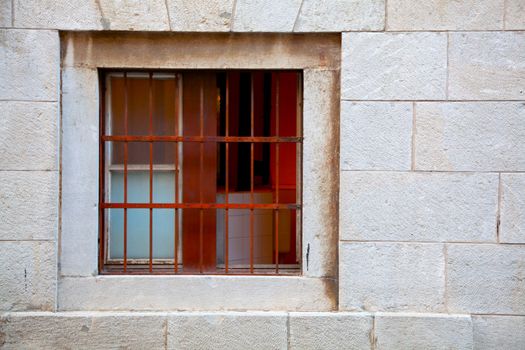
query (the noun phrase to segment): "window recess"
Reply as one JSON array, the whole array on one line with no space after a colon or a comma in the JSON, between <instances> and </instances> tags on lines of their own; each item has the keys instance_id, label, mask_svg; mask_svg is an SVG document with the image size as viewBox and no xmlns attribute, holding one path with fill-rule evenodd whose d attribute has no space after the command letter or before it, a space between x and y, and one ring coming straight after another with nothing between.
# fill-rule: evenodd
<instances>
[{"instance_id":1,"label":"window recess","mask_svg":"<svg viewBox=\"0 0 525 350\"><path fill-rule=\"evenodd\" d=\"M123 71L101 70L100 184L99 271L103 274L259 274L288 275L301 273L301 227L302 71L239 70Z\"/></svg>"}]
</instances>

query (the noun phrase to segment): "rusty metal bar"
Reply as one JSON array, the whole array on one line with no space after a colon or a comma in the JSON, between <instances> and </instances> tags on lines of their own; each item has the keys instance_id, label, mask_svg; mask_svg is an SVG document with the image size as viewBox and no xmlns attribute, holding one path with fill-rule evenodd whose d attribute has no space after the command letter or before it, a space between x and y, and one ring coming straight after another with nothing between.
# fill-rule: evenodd
<instances>
[{"instance_id":1,"label":"rusty metal bar","mask_svg":"<svg viewBox=\"0 0 525 350\"><path fill-rule=\"evenodd\" d=\"M127 137L128 133L128 88L127 71L124 74L124 111L124 133ZM124 145L124 180L123 178L124 186L124 203L127 203L127 181L128 153L128 145L127 141ZM124 240L123 254L124 256L124 272L127 268L127 208L124 208L124 221L123 225L124 229L124 234L123 232Z\"/></svg>"},{"instance_id":2,"label":"rusty metal bar","mask_svg":"<svg viewBox=\"0 0 525 350\"><path fill-rule=\"evenodd\" d=\"M250 208L250 272L253 273L254 257L254 212L253 208ZM254 144L252 141L249 146L251 146L250 151L250 204L254 205ZM251 121L250 132L250 136L254 138L254 75L255 74L251 73L250 100L251 100L250 107L250 115Z\"/></svg>"},{"instance_id":3,"label":"rusty metal bar","mask_svg":"<svg viewBox=\"0 0 525 350\"><path fill-rule=\"evenodd\" d=\"M279 209L275 209L275 255L276 273L279 274ZM280 119L280 81L279 73L276 73L276 135L278 138L280 131L279 129ZM280 151L278 142L275 146L276 148L276 163L275 167L276 171L276 200L275 202L278 206L279 202L279 176L280 171L279 167L280 163L279 155Z\"/></svg>"},{"instance_id":4,"label":"rusty metal bar","mask_svg":"<svg viewBox=\"0 0 525 350\"><path fill-rule=\"evenodd\" d=\"M200 216L199 220L199 260L200 272L203 273L203 212L203 208L201 207L199 212ZM199 175L200 179L199 192L199 201L202 205L203 201L203 174L204 152L204 143L200 142L200 154ZM204 83L201 79L200 94L200 136L203 137L204 121Z\"/></svg>"},{"instance_id":5,"label":"rusty metal bar","mask_svg":"<svg viewBox=\"0 0 525 350\"><path fill-rule=\"evenodd\" d=\"M169 136L157 135L153 136L149 135L135 136L113 135L106 135L101 137L103 141L122 142L183 142L216 143L293 143L302 142L302 137L260 137L222 136Z\"/></svg>"},{"instance_id":6,"label":"rusty metal bar","mask_svg":"<svg viewBox=\"0 0 525 350\"><path fill-rule=\"evenodd\" d=\"M105 243L106 239L105 228L105 211L102 207L101 204L105 202L105 185L106 181L105 176L106 176L105 169L105 143L101 141L105 133L106 123L105 119L106 89L106 85L105 83L106 75L98 78L103 80L99 81L103 87L100 91L100 98L101 102L99 108L99 135L101 139L99 142L99 198L98 202L99 206L98 208L99 212L99 245L98 268L99 272L103 270L105 258Z\"/></svg>"},{"instance_id":7,"label":"rusty metal bar","mask_svg":"<svg viewBox=\"0 0 525 350\"><path fill-rule=\"evenodd\" d=\"M174 242L174 269L175 273L178 273L178 258L179 224L179 208L175 208L174 211L174 229L175 233ZM174 119L175 135L178 136L179 134L179 117L180 119L179 110L179 99L180 94L178 94L178 79L176 74L174 81L175 85L174 92L174 114L175 112ZM179 203L179 157L178 153L179 149L179 144L177 141L175 144L175 154L174 187L175 185L174 192L175 196L174 201L175 203Z\"/></svg>"},{"instance_id":8,"label":"rusty metal bar","mask_svg":"<svg viewBox=\"0 0 525 350\"><path fill-rule=\"evenodd\" d=\"M241 209L274 210L278 209L283 210L300 209L302 205L296 204L288 204L284 203L274 204L253 203L255 204L246 203L170 203L101 203L102 208L114 208L147 209L151 208L156 209L173 209L175 208L182 209Z\"/></svg>"},{"instance_id":9,"label":"rusty metal bar","mask_svg":"<svg viewBox=\"0 0 525 350\"><path fill-rule=\"evenodd\" d=\"M150 272L152 271L153 259L153 208L149 208L149 268ZM153 204L153 142L149 142L149 147L149 202ZM152 72L150 72L149 75L149 134L153 136L153 105Z\"/></svg>"},{"instance_id":10,"label":"rusty metal bar","mask_svg":"<svg viewBox=\"0 0 525 350\"><path fill-rule=\"evenodd\" d=\"M225 272L228 273L229 263L229 210L228 206L229 202L229 142L226 142L225 147L225 202L226 206L225 211L225 227L224 238L225 250L224 254ZM229 135L229 73L226 76L226 81L225 122L225 136L228 137Z\"/></svg>"}]
</instances>

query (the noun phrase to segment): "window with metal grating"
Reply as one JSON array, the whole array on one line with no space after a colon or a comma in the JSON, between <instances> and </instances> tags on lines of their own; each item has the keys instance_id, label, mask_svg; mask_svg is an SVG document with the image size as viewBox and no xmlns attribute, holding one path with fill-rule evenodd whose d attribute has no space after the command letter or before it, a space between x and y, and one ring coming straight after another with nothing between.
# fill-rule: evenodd
<instances>
[{"instance_id":1,"label":"window with metal grating","mask_svg":"<svg viewBox=\"0 0 525 350\"><path fill-rule=\"evenodd\" d=\"M213 70L149 71L101 70L100 142L99 271L103 274L257 274L288 275L301 273L301 225L302 71L250 70Z\"/></svg>"}]
</instances>

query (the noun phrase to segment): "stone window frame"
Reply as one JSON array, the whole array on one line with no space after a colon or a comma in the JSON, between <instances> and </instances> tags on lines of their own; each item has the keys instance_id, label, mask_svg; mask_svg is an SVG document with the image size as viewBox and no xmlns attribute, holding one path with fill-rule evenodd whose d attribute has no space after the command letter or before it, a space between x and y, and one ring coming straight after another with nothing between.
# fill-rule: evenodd
<instances>
[{"instance_id":1,"label":"stone window frame","mask_svg":"<svg viewBox=\"0 0 525 350\"><path fill-rule=\"evenodd\" d=\"M63 32L61 36L61 180L59 247L58 310L254 310L328 311L337 307L337 289L338 219L337 204L338 190L340 34L222 34ZM302 276L142 275L98 275L98 247L99 95L99 68L154 69L297 69L303 71L303 163Z\"/></svg>"}]
</instances>

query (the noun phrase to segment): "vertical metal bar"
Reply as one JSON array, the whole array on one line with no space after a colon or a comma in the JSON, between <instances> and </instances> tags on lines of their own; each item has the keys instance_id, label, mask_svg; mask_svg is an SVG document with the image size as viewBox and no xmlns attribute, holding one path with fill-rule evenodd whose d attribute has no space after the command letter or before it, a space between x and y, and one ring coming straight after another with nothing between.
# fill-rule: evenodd
<instances>
[{"instance_id":1,"label":"vertical metal bar","mask_svg":"<svg viewBox=\"0 0 525 350\"><path fill-rule=\"evenodd\" d=\"M149 142L149 201L151 205L153 202L153 142ZM152 272L152 267L153 257L152 259L153 251L153 220L152 215L153 209L149 207L149 271ZM149 74L149 132L150 136L153 135L153 106L152 77L152 71Z\"/></svg>"},{"instance_id":2,"label":"vertical metal bar","mask_svg":"<svg viewBox=\"0 0 525 350\"><path fill-rule=\"evenodd\" d=\"M100 84L103 88L100 93L99 120L99 133L100 137L99 144L99 218L99 245L98 268L99 272L103 271L105 256L105 215L106 211L101 204L106 202L105 195L105 178L106 174L105 163L105 143L102 138L105 134L106 126L105 117L106 103L107 77L105 74L100 77Z\"/></svg>"},{"instance_id":3,"label":"vertical metal bar","mask_svg":"<svg viewBox=\"0 0 525 350\"><path fill-rule=\"evenodd\" d=\"M276 274L280 273L279 272L279 213L279 209L275 209L275 254ZM276 137L279 137L280 129L279 131L280 117L280 80L279 73L276 73ZM276 187L275 192L276 204L279 204L279 175L280 171L279 166L280 162L279 155L279 143L276 143L276 161L275 165L276 177Z\"/></svg>"},{"instance_id":4,"label":"vertical metal bar","mask_svg":"<svg viewBox=\"0 0 525 350\"><path fill-rule=\"evenodd\" d=\"M253 273L254 257L254 211L253 207L250 210L250 273ZM250 142L251 149L250 152L250 202L253 206L254 203L254 143ZM251 122L251 129L250 131L251 137L254 137L254 75L255 74L251 73L251 84L250 88L251 96L250 110Z\"/></svg>"},{"instance_id":5,"label":"vertical metal bar","mask_svg":"<svg viewBox=\"0 0 525 350\"><path fill-rule=\"evenodd\" d=\"M178 273L178 258L179 224L179 215L178 208L175 208L174 213L175 214L174 221L174 229L175 233L174 242L174 269L175 273ZM175 87L174 88L175 99L174 104L174 110L175 136L179 136L179 117L180 119L179 110L179 99L180 94L178 94L178 75L175 75L174 80ZM179 203L179 185L178 181L179 173L179 160L178 155L179 147L179 143L175 141L175 150L174 185L175 203Z\"/></svg>"},{"instance_id":6,"label":"vertical metal bar","mask_svg":"<svg viewBox=\"0 0 525 350\"><path fill-rule=\"evenodd\" d=\"M200 204L204 203L203 202L203 185L204 181L203 174L204 152L204 144L201 140L200 145L200 154L199 177L200 181L199 188L199 196ZM199 229L199 260L200 272L203 273L203 210L204 209L200 208ZM203 137L204 119L204 83L201 76L200 95L200 136Z\"/></svg>"},{"instance_id":7,"label":"vertical metal bar","mask_svg":"<svg viewBox=\"0 0 525 350\"><path fill-rule=\"evenodd\" d=\"M124 72L124 108L124 135L127 136L128 134L128 87L127 72ZM124 144L124 204L127 204L127 182L128 150L128 143L127 140ZM124 244L123 250L124 252L124 273L127 269L127 208L124 208Z\"/></svg>"},{"instance_id":8,"label":"vertical metal bar","mask_svg":"<svg viewBox=\"0 0 525 350\"><path fill-rule=\"evenodd\" d=\"M224 237L225 251L224 255L225 265L225 272L228 273L229 265L229 211L228 207L229 199L229 142L226 142L225 149L225 202L226 206L225 211L225 228ZM226 103L225 114L225 136L228 137L229 135L229 73L226 73L226 98L225 105Z\"/></svg>"}]
</instances>

